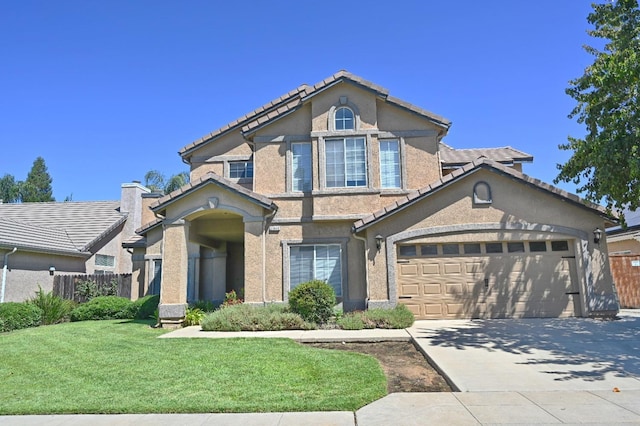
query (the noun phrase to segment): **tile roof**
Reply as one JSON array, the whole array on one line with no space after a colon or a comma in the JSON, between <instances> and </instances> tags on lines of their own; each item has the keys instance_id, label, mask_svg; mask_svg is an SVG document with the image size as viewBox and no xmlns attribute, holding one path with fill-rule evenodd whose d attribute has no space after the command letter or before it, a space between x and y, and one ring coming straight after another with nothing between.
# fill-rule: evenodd
<instances>
[{"instance_id":1,"label":"tile roof","mask_svg":"<svg viewBox=\"0 0 640 426\"><path fill-rule=\"evenodd\" d=\"M606 212L605 207L583 200L577 196L519 172L510 167L505 166L495 161L485 158L480 158L454 171L428 186L412 192L391 205L379 210L368 216L355 222L352 229L354 233L359 232L376 223L402 210L458 180L481 169L489 169L512 178L562 199L582 208L587 209L611 222L618 221Z\"/></svg>"},{"instance_id":2,"label":"tile roof","mask_svg":"<svg viewBox=\"0 0 640 426\"><path fill-rule=\"evenodd\" d=\"M212 183L222 187L243 197L254 203L258 204L264 208L272 210L278 210L274 202L269 198L254 192L234 182L228 180L214 173L207 173L201 177L166 195L150 205L149 208L155 212L159 212L169 204L206 185ZM151 223L144 226L140 229L144 229L151 225Z\"/></svg>"},{"instance_id":3,"label":"tile roof","mask_svg":"<svg viewBox=\"0 0 640 426\"><path fill-rule=\"evenodd\" d=\"M508 146L505 147L491 148L456 149L444 143L440 143L440 159L444 166L461 166L471 162L481 157L485 157L489 159L500 163L529 162L533 162L533 156Z\"/></svg>"},{"instance_id":4,"label":"tile roof","mask_svg":"<svg viewBox=\"0 0 640 426\"><path fill-rule=\"evenodd\" d=\"M450 128L451 122L445 118L394 97L388 96L388 90L382 87L344 70L342 70L311 86L304 84L295 89L201 138L182 148L179 153L183 158L188 157L190 153L202 146L231 131L239 129L246 135L250 134L260 128L298 109L313 96L343 81L352 83L374 92L378 96L392 104L424 117L439 126L446 129Z\"/></svg>"},{"instance_id":5,"label":"tile roof","mask_svg":"<svg viewBox=\"0 0 640 426\"><path fill-rule=\"evenodd\" d=\"M127 215L119 212L120 201L99 201L97 202L57 202L35 203L0 204L0 246L15 246L49 252L74 253L79 254L87 251L96 243L126 220Z\"/></svg>"}]
</instances>

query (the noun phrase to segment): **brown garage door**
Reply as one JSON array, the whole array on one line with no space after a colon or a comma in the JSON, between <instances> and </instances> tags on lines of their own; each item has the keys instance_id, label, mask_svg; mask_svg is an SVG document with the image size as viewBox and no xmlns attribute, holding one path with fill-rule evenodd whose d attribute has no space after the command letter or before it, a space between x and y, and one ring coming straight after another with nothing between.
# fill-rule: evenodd
<instances>
[{"instance_id":1,"label":"brown garage door","mask_svg":"<svg viewBox=\"0 0 640 426\"><path fill-rule=\"evenodd\" d=\"M398 246L398 276L399 302L405 304L418 319L554 317L579 315L579 300L574 251L574 242L570 240L518 241L432 244L403 244Z\"/></svg>"}]
</instances>

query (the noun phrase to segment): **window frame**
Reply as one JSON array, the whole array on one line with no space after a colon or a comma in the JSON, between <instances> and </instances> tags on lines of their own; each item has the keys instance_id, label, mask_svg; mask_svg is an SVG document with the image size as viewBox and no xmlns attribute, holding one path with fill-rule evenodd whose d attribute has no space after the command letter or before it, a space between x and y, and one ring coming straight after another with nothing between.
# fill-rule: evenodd
<instances>
[{"instance_id":1,"label":"window frame","mask_svg":"<svg viewBox=\"0 0 640 426\"><path fill-rule=\"evenodd\" d=\"M342 105L334 109L332 118L333 122L333 127L335 131L352 131L356 130L356 112L348 106ZM351 114L351 118L345 117L338 117L340 111L347 111ZM344 127L344 125L347 120L350 120L351 124L351 128ZM339 120L342 124L342 128L339 128L338 124Z\"/></svg>"},{"instance_id":2,"label":"window frame","mask_svg":"<svg viewBox=\"0 0 640 426\"><path fill-rule=\"evenodd\" d=\"M254 176L254 165L253 158L249 160L229 161L229 168L228 177L230 180L237 181L248 182L253 180ZM241 165L245 166L243 168L243 176L233 176L234 172L234 165ZM249 164L250 166L250 177L248 174Z\"/></svg>"},{"instance_id":3,"label":"window frame","mask_svg":"<svg viewBox=\"0 0 640 426\"><path fill-rule=\"evenodd\" d=\"M378 144L380 184L380 190L388 190L403 189L403 177L402 144L400 138L393 138L391 139L379 139ZM385 180L383 176L383 169L390 166L383 162L383 152L382 148L383 144L395 142L396 148L395 155L397 156L396 161L391 167L397 166L397 175L393 177L397 181L397 185L393 186L385 186Z\"/></svg>"},{"instance_id":4,"label":"window frame","mask_svg":"<svg viewBox=\"0 0 640 426\"><path fill-rule=\"evenodd\" d=\"M344 287L345 279L345 274L344 269L346 264L345 259L344 244L339 242L318 242L316 243L303 243L289 244L287 252L287 269L286 273L287 279L287 284L285 301L288 300L288 293L298 285L302 284L302 282L293 284L292 275L292 250L307 247L313 247L313 270L311 274L311 279L320 279L316 270L317 264L317 247L337 247L338 251L338 260L339 264L337 265L340 281L339 286L340 294L336 291L336 298L340 301L344 299L345 291ZM336 287L327 281L332 287L336 290Z\"/></svg>"},{"instance_id":5,"label":"window frame","mask_svg":"<svg viewBox=\"0 0 640 426\"><path fill-rule=\"evenodd\" d=\"M289 190L293 193L307 193L313 191L313 147L311 142L292 142L290 145L290 179ZM303 177L303 188L301 189L296 188L296 169L295 165L296 157L294 153L294 146L307 146L309 150L309 156L308 165L309 175ZM307 182L305 182L308 177L308 187L306 187Z\"/></svg>"},{"instance_id":6,"label":"window frame","mask_svg":"<svg viewBox=\"0 0 640 426\"><path fill-rule=\"evenodd\" d=\"M365 136L354 136L352 137L331 137L324 140L324 188L332 190L345 188L350 189L369 188L369 168L368 138ZM329 154L327 147L330 143L342 142L342 155L343 159L342 166L343 185L329 185L329 168L332 164L328 162ZM350 140L357 143L362 142L362 148L361 152L363 159L357 163L348 163L348 144ZM354 175L362 173L364 179L362 184L349 185L349 168L356 168L359 163L364 165L364 170L360 172L356 171ZM357 183L363 181L361 180L352 178L351 180ZM330 175L340 176L336 173ZM333 180L337 180L336 176Z\"/></svg>"}]
</instances>

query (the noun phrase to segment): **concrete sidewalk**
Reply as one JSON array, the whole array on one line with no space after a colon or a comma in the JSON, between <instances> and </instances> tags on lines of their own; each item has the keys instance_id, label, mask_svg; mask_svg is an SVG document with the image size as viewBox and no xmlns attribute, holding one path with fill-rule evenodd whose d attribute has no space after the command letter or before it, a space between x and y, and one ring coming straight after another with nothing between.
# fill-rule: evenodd
<instances>
[{"instance_id":1,"label":"concrete sidewalk","mask_svg":"<svg viewBox=\"0 0 640 426\"><path fill-rule=\"evenodd\" d=\"M540 392L393 393L354 412L273 413L228 414L153 414L127 415L87 415L9 416L0 417L0 423L4 426L66 426L89 425L93 426L122 425L140 426L153 425L218 425L241 426L263 425L274 426L296 426L302 424L306 426L327 425L343 426L434 425L453 425L528 424L640 424L640 391L619 392L603 391L574 391Z\"/></svg>"}]
</instances>

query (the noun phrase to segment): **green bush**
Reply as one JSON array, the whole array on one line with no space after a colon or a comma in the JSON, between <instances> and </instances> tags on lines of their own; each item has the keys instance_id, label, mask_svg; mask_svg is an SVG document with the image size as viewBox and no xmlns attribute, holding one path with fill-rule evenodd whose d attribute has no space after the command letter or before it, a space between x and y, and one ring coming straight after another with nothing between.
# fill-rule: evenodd
<instances>
[{"instance_id":1,"label":"green bush","mask_svg":"<svg viewBox=\"0 0 640 426\"><path fill-rule=\"evenodd\" d=\"M138 299L133 302L134 318L139 319L150 319L153 315L159 304L159 295L149 295Z\"/></svg>"},{"instance_id":2,"label":"green bush","mask_svg":"<svg viewBox=\"0 0 640 426\"><path fill-rule=\"evenodd\" d=\"M74 307L73 301L63 299L52 292L45 293L40 286L34 297L27 302L34 305L42 310L41 325L47 325L54 324L65 321Z\"/></svg>"},{"instance_id":3,"label":"green bush","mask_svg":"<svg viewBox=\"0 0 640 426\"><path fill-rule=\"evenodd\" d=\"M398 304L392 309L372 309L365 312L366 318L373 323L374 323L376 328L395 329L402 329L410 327L413 325L415 318L413 314L404 304Z\"/></svg>"},{"instance_id":4,"label":"green bush","mask_svg":"<svg viewBox=\"0 0 640 426\"><path fill-rule=\"evenodd\" d=\"M24 303L9 302L0 304L0 332L5 332L20 329L39 326L41 322L43 311L37 306L30 303Z\"/></svg>"},{"instance_id":5,"label":"green bush","mask_svg":"<svg viewBox=\"0 0 640 426\"><path fill-rule=\"evenodd\" d=\"M335 293L332 287L324 281L314 280L300 284L289 293L289 305L292 312L300 315L305 321L319 323L319 324L326 323L333 315L333 309L336 304L336 298Z\"/></svg>"},{"instance_id":6,"label":"green bush","mask_svg":"<svg viewBox=\"0 0 640 426\"><path fill-rule=\"evenodd\" d=\"M402 329L410 327L414 321L414 316L405 305L399 304L394 309L373 309L365 311L357 311L348 313L335 322L342 328L349 330L355 330L367 328L398 329Z\"/></svg>"},{"instance_id":7,"label":"green bush","mask_svg":"<svg viewBox=\"0 0 640 426\"><path fill-rule=\"evenodd\" d=\"M242 304L223 307L207 316L201 321L201 328L206 331L267 331L301 329L309 329L314 328L312 324L307 323L298 315L287 311L286 306L279 305L257 306Z\"/></svg>"},{"instance_id":8,"label":"green bush","mask_svg":"<svg viewBox=\"0 0 640 426\"><path fill-rule=\"evenodd\" d=\"M362 312L352 312L344 315L336 320L336 324L342 329L349 330L361 330L365 328L371 328L367 327Z\"/></svg>"},{"instance_id":9,"label":"green bush","mask_svg":"<svg viewBox=\"0 0 640 426\"><path fill-rule=\"evenodd\" d=\"M115 296L98 296L85 303L78 306L72 311L70 317L71 321L99 320L112 319L132 319L136 316L135 303L126 298Z\"/></svg>"},{"instance_id":10,"label":"green bush","mask_svg":"<svg viewBox=\"0 0 640 426\"><path fill-rule=\"evenodd\" d=\"M103 296L113 296L117 295L118 286L118 282L115 278L110 280L110 282L101 286L94 280L84 280L75 284L75 293L80 301L88 301L96 297Z\"/></svg>"},{"instance_id":11,"label":"green bush","mask_svg":"<svg viewBox=\"0 0 640 426\"><path fill-rule=\"evenodd\" d=\"M199 325L205 316L205 312L198 308L188 308L186 312L185 317L183 324L185 326L192 326Z\"/></svg>"},{"instance_id":12,"label":"green bush","mask_svg":"<svg viewBox=\"0 0 640 426\"><path fill-rule=\"evenodd\" d=\"M209 312L214 312L217 308L216 304L212 301L202 300L198 300L198 301L191 303L190 306L192 308L196 308L206 313Z\"/></svg>"}]
</instances>

